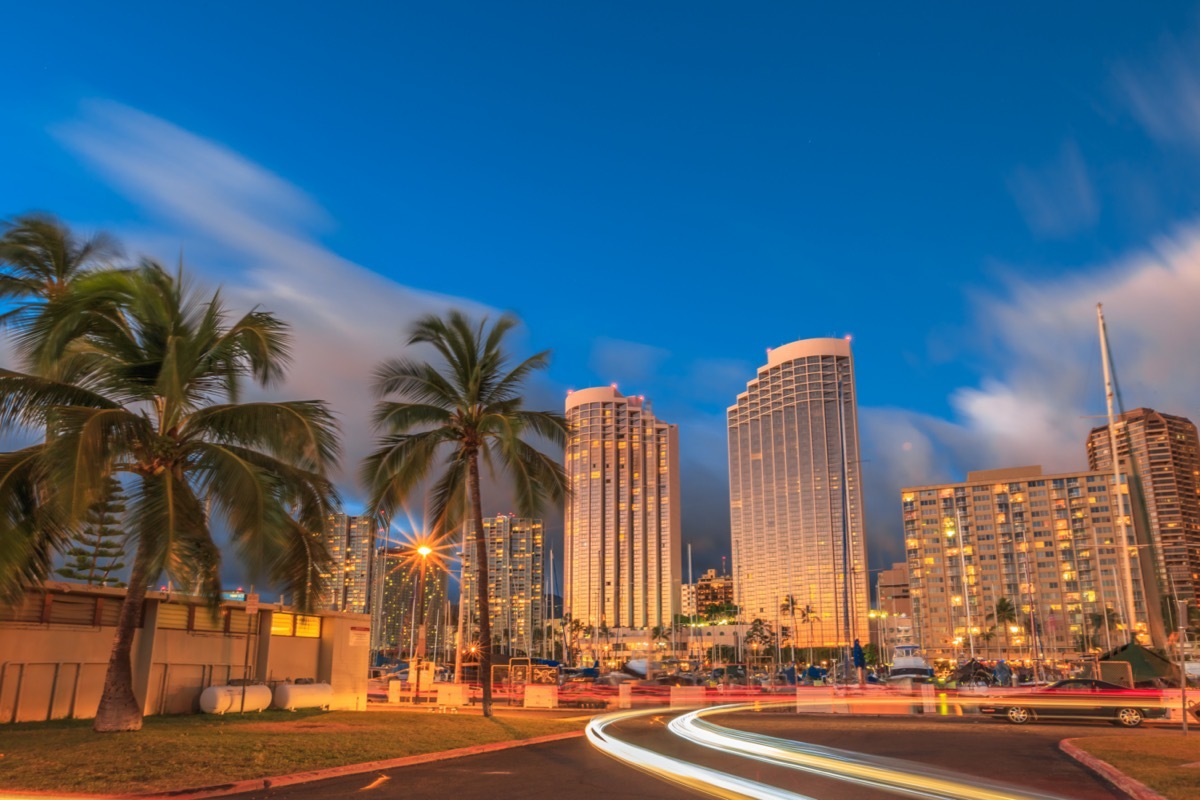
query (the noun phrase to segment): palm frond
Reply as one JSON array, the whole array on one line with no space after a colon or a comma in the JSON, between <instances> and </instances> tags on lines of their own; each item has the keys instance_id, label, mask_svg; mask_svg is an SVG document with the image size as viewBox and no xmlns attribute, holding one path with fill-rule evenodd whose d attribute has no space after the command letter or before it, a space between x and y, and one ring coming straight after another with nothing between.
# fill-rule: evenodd
<instances>
[{"instance_id":1,"label":"palm frond","mask_svg":"<svg viewBox=\"0 0 1200 800\"><path fill-rule=\"evenodd\" d=\"M364 461L360 471L361 482L367 489L369 498L367 504L368 514L383 513L390 515L403 506L408 496L425 478L432 468L439 449L452 439L444 428L415 434L393 434L380 438L381 446L371 453Z\"/></svg>"},{"instance_id":2,"label":"palm frond","mask_svg":"<svg viewBox=\"0 0 1200 800\"><path fill-rule=\"evenodd\" d=\"M155 439L154 432L146 418L121 407L98 408L56 407L47 427L47 446L45 457L47 471L70 517L78 520L102 494L106 479L126 456L138 453L142 462L151 465L169 456Z\"/></svg>"},{"instance_id":3,"label":"palm frond","mask_svg":"<svg viewBox=\"0 0 1200 800\"><path fill-rule=\"evenodd\" d=\"M499 454L514 485L516 503L518 512L521 516L530 517L536 516L549 502L559 502L567 495L568 487L564 469L559 461L551 458L518 438L514 437L501 440Z\"/></svg>"},{"instance_id":4,"label":"palm frond","mask_svg":"<svg viewBox=\"0 0 1200 800\"><path fill-rule=\"evenodd\" d=\"M428 364L401 359L389 359L380 364L374 371L372 386L376 396L381 398L393 395L419 403L447 409L453 408L460 399L458 392L435 368Z\"/></svg>"},{"instance_id":5,"label":"palm frond","mask_svg":"<svg viewBox=\"0 0 1200 800\"><path fill-rule=\"evenodd\" d=\"M127 508L127 523L138 538L146 543L148 553L147 578L152 583L164 570L174 583L193 593L204 594L211 602L219 597L220 553L213 542L203 505L190 484L171 471L143 476L134 485Z\"/></svg>"},{"instance_id":6,"label":"palm frond","mask_svg":"<svg viewBox=\"0 0 1200 800\"><path fill-rule=\"evenodd\" d=\"M116 404L102 395L75 384L61 382L0 368L0 425L45 426L50 415L59 407L116 408Z\"/></svg>"},{"instance_id":7,"label":"palm frond","mask_svg":"<svg viewBox=\"0 0 1200 800\"><path fill-rule=\"evenodd\" d=\"M27 587L39 583L48 577L53 555L64 550L68 545L74 530L46 479L43 459L46 445L40 444L22 450L0 454L0 598L12 601Z\"/></svg>"},{"instance_id":8,"label":"palm frond","mask_svg":"<svg viewBox=\"0 0 1200 800\"><path fill-rule=\"evenodd\" d=\"M340 455L337 424L329 407L324 401L280 401L213 405L194 412L188 419L181 432L181 437L234 444L261 450L304 469L325 470L336 464Z\"/></svg>"},{"instance_id":9,"label":"palm frond","mask_svg":"<svg viewBox=\"0 0 1200 800\"><path fill-rule=\"evenodd\" d=\"M394 432L402 432L417 428L452 424L451 414L444 409L436 406L409 403L381 402L376 405L372 417L373 426L377 429Z\"/></svg>"}]
</instances>

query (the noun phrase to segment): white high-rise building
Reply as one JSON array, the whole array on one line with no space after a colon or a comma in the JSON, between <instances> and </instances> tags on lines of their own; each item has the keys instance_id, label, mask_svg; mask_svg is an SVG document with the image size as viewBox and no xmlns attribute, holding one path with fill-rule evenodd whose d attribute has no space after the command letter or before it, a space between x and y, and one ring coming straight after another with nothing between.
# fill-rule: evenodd
<instances>
[{"instance_id":1,"label":"white high-rise building","mask_svg":"<svg viewBox=\"0 0 1200 800\"><path fill-rule=\"evenodd\" d=\"M776 619L784 603L794 602L798 613L805 608L814 642L821 646L846 645L856 637L868 641L869 595L853 362L848 339L825 338L796 341L769 351L768 360L728 412L732 545L735 600L744 621Z\"/></svg>"},{"instance_id":2,"label":"white high-rise building","mask_svg":"<svg viewBox=\"0 0 1200 800\"><path fill-rule=\"evenodd\" d=\"M677 426L657 420L643 397L625 397L613 387L590 388L571 392L566 403L566 417L571 429L566 449L566 474L571 493L565 506L564 613L597 628L644 628L670 625L680 607L681 553Z\"/></svg>"},{"instance_id":3,"label":"white high-rise building","mask_svg":"<svg viewBox=\"0 0 1200 800\"><path fill-rule=\"evenodd\" d=\"M505 652L530 656L535 654L534 632L542 627L544 616L543 564L544 560L544 532L542 520L530 520L502 514L483 519L488 557L490 630L493 644ZM463 607L467 622L465 635L468 640L473 639L478 629L478 595L475 569L476 541L472 523L463 552L462 587L464 594Z\"/></svg>"}]
</instances>

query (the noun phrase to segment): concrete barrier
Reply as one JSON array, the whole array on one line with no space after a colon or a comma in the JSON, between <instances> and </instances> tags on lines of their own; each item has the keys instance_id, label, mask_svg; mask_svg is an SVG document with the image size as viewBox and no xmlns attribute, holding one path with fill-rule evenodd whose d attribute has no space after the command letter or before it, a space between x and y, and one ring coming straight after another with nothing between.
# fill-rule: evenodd
<instances>
[{"instance_id":1,"label":"concrete barrier","mask_svg":"<svg viewBox=\"0 0 1200 800\"><path fill-rule=\"evenodd\" d=\"M527 684L524 691L524 707L550 709L557 708L558 686L547 685Z\"/></svg>"},{"instance_id":2,"label":"concrete barrier","mask_svg":"<svg viewBox=\"0 0 1200 800\"><path fill-rule=\"evenodd\" d=\"M706 702L706 691L704 686L672 686L670 689L670 704L672 707L679 706L689 706L704 705Z\"/></svg>"},{"instance_id":3,"label":"concrete barrier","mask_svg":"<svg viewBox=\"0 0 1200 800\"><path fill-rule=\"evenodd\" d=\"M439 708L452 707L456 708L468 706L470 702L470 688L467 684L459 683L436 683L437 695L437 704Z\"/></svg>"}]
</instances>

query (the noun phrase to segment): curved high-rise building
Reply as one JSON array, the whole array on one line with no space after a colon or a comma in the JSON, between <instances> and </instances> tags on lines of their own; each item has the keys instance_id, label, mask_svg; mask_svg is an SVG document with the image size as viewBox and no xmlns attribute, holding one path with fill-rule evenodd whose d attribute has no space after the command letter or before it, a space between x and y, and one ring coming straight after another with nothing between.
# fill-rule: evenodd
<instances>
[{"instance_id":1,"label":"curved high-rise building","mask_svg":"<svg viewBox=\"0 0 1200 800\"><path fill-rule=\"evenodd\" d=\"M869 598L854 372L850 343L847 339L825 338L796 341L769 351L768 360L728 412L732 553L736 603L745 622L757 618L791 628L791 613L781 607L795 602L796 643L823 646L847 645L856 637L867 643Z\"/></svg>"},{"instance_id":2,"label":"curved high-rise building","mask_svg":"<svg viewBox=\"0 0 1200 800\"><path fill-rule=\"evenodd\" d=\"M570 426L565 469L571 493L566 502L564 526L564 612L588 625L598 628L642 628L670 625L678 610L681 572L677 426L657 420L643 397L624 397L613 387L596 387L571 392L566 403L566 418Z\"/></svg>"}]
</instances>

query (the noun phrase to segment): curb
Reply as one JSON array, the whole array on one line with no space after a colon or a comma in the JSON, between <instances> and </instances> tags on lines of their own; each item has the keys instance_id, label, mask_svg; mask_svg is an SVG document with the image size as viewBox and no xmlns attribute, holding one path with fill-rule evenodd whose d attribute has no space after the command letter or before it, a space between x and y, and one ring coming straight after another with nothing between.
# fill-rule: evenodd
<instances>
[{"instance_id":1,"label":"curb","mask_svg":"<svg viewBox=\"0 0 1200 800\"><path fill-rule=\"evenodd\" d=\"M196 800L312 782L332 778L366 773L440 761L580 737L584 736L584 731L580 730L525 739L507 741L385 760L366 762L280 776L250 779L205 787L197 787L153 794L127 795L123 797L141 800Z\"/></svg>"},{"instance_id":2,"label":"curb","mask_svg":"<svg viewBox=\"0 0 1200 800\"><path fill-rule=\"evenodd\" d=\"M1167 800L1163 796L1157 793L1142 783L1122 772L1112 765L1086 752L1074 744L1075 739L1065 739L1060 742L1060 750L1081 764L1105 779L1134 800Z\"/></svg>"}]
</instances>

